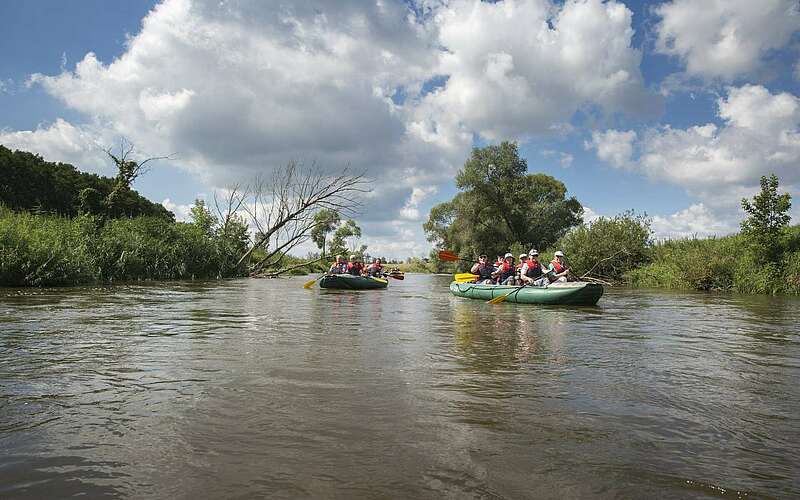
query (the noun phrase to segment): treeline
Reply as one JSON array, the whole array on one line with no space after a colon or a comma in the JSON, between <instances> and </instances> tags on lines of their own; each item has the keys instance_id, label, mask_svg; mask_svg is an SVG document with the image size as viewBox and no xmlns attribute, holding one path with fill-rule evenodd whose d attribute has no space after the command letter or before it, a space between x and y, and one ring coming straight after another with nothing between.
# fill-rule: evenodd
<instances>
[{"instance_id":1,"label":"treeline","mask_svg":"<svg viewBox=\"0 0 800 500\"><path fill-rule=\"evenodd\" d=\"M428 262L418 262L419 267L435 272L465 272L480 253L486 253L492 258L510 251L515 257L536 247L546 263L556 250L564 250L575 280L593 279L603 283L678 289L733 291L745 293L800 293L800 226L789 227L791 199L787 193L778 193L778 179L775 175L761 178L761 192L751 199L742 199L742 207L748 215L739 234L718 238L654 241L649 217L629 211L614 217L602 217L587 224L581 222L582 208L577 200L566 196L566 187L557 180L542 174L527 174L527 164L518 156L515 144L504 143L474 150L457 177L458 192L453 200L434 206L424 227L429 239L439 249L454 251L467 261L454 264L437 260L435 248Z\"/></svg>"},{"instance_id":2,"label":"treeline","mask_svg":"<svg viewBox=\"0 0 800 500\"><path fill-rule=\"evenodd\" d=\"M144 198L130 187L142 165L122 155L119 159L110 154L119 171L115 179L78 172L72 165L47 162L37 155L20 151L13 152L0 145L0 286L57 286L147 280L220 278L246 275L246 262L239 262L251 243L247 225L233 213L223 217L214 216L199 199L191 211L191 223L175 222L173 213Z\"/></svg>"},{"instance_id":3,"label":"treeline","mask_svg":"<svg viewBox=\"0 0 800 500\"><path fill-rule=\"evenodd\" d=\"M0 144L0 203L15 211L28 211L74 217L81 213L92 213L98 216L103 210L103 203L115 192L113 207L104 213L113 218L124 217L151 216L174 220L174 215L159 204L151 202L132 189L120 189L119 178L105 177L79 171L70 164L48 162L38 155L23 151L12 151Z\"/></svg>"}]
</instances>

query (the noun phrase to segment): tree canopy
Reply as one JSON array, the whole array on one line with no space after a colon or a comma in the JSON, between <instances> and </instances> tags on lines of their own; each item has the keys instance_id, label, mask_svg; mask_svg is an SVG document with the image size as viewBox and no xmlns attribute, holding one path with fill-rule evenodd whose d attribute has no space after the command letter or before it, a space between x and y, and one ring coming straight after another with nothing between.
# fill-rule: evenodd
<instances>
[{"instance_id":1,"label":"tree canopy","mask_svg":"<svg viewBox=\"0 0 800 500\"><path fill-rule=\"evenodd\" d=\"M106 177L80 172L72 165L45 161L41 156L22 151L12 151L0 144L0 202L13 210L39 211L67 216L75 216L82 212L96 214L105 212L112 217L132 217L141 215L162 217L173 220L174 216L161 205L148 200L126 185L121 190L119 179ZM113 210L104 206L104 201L115 192Z\"/></svg>"},{"instance_id":2,"label":"tree canopy","mask_svg":"<svg viewBox=\"0 0 800 500\"><path fill-rule=\"evenodd\" d=\"M440 248L446 248L465 256L474 257L481 253L494 254L504 253L515 244L524 248L544 248L553 244L571 228L582 221L583 208L576 198L567 196L567 189L563 183L543 173L529 174L526 160L520 158L516 143L504 142L498 145L474 149L455 179L459 193L450 201L434 206L424 227L428 240Z\"/></svg>"}]
</instances>

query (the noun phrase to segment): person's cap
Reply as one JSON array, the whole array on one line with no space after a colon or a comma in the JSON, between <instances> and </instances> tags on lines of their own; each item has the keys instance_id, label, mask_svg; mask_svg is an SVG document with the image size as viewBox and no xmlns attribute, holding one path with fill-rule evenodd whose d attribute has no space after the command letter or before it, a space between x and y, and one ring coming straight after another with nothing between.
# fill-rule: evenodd
<instances>
[{"instance_id":1,"label":"person's cap","mask_svg":"<svg viewBox=\"0 0 800 500\"><path fill-rule=\"evenodd\" d=\"M556 251L554 254L554 256L559 257L563 257L564 255L565 254L561 251Z\"/></svg>"},{"instance_id":2,"label":"person's cap","mask_svg":"<svg viewBox=\"0 0 800 500\"><path fill-rule=\"evenodd\" d=\"M539 252L535 249L531 249L529 253L530 256L538 256L539 254Z\"/></svg>"},{"instance_id":3,"label":"person's cap","mask_svg":"<svg viewBox=\"0 0 800 500\"><path fill-rule=\"evenodd\" d=\"M528 255L524 253L523 253L519 255L519 258L522 259L527 259Z\"/></svg>"},{"instance_id":4,"label":"person's cap","mask_svg":"<svg viewBox=\"0 0 800 500\"><path fill-rule=\"evenodd\" d=\"M513 254L509 253L507 253L504 255L504 259L511 258L513 259L514 258Z\"/></svg>"}]
</instances>

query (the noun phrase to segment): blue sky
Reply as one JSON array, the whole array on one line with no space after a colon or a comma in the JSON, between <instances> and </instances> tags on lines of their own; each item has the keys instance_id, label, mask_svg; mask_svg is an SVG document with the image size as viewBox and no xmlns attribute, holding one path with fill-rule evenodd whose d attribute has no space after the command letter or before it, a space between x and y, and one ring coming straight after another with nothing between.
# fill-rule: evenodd
<instances>
[{"instance_id":1,"label":"blue sky","mask_svg":"<svg viewBox=\"0 0 800 500\"><path fill-rule=\"evenodd\" d=\"M453 177L473 145L516 139L530 168L558 177L587 208L587 219L633 209L653 215L656 234L665 237L722 234L735 230L741 217L737 200L755 191L759 176L775 171L795 197L800 187L800 109L798 77L800 15L796 2L790 0L689 2L506 0L488 5L473 1L428 2L411 13L406 2L372 4L353 0L293 2L170 0L163 2L73 1L0 2L5 29L0 36L0 143L95 172L112 174L99 149L127 136L144 155L175 154L175 161L160 162L134 187L182 216L193 199L270 171L289 160L316 162L332 170L347 164L367 172L379 186L361 218L365 242L377 253L398 257L428 253L421 226L431 206L454 195Z\"/></svg>"}]
</instances>

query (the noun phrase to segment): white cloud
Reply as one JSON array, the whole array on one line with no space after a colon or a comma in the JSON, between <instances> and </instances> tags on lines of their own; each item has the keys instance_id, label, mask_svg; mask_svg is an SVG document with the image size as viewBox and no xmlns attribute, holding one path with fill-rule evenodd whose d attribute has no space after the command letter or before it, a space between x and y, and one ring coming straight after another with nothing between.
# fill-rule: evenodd
<instances>
[{"instance_id":1,"label":"white cloud","mask_svg":"<svg viewBox=\"0 0 800 500\"><path fill-rule=\"evenodd\" d=\"M542 155L546 157L557 157L559 164L562 168L569 168L572 164L574 160L574 156L572 154L564 152L552 150L543 150Z\"/></svg>"},{"instance_id":2,"label":"white cloud","mask_svg":"<svg viewBox=\"0 0 800 500\"><path fill-rule=\"evenodd\" d=\"M501 2L453 1L436 14L442 48L438 73L449 76L446 85L425 97L420 105L414 125L432 141L444 134L444 138L458 130L475 131L490 140L513 138L523 139L535 134L549 133L569 122L575 112L586 107L594 107L607 112L648 113L659 100L645 91L639 68L641 53L632 46L631 11L617 1L572 0L560 5L541 0L508 0Z\"/></svg>"},{"instance_id":3,"label":"white cloud","mask_svg":"<svg viewBox=\"0 0 800 500\"><path fill-rule=\"evenodd\" d=\"M738 219L734 216L724 217L714 213L702 203L696 203L685 209L668 216L654 216L651 221L655 239L693 238L691 237L703 238L713 236L721 236L732 233L738 230Z\"/></svg>"},{"instance_id":4,"label":"white cloud","mask_svg":"<svg viewBox=\"0 0 800 500\"><path fill-rule=\"evenodd\" d=\"M76 127L60 118L48 126L41 126L32 131L20 131L0 130L0 143L9 148L35 152L41 155L48 161L70 163L84 171L107 174L112 172L108 158L103 150L102 131L97 130L90 127Z\"/></svg>"},{"instance_id":5,"label":"white cloud","mask_svg":"<svg viewBox=\"0 0 800 500\"><path fill-rule=\"evenodd\" d=\"M599 158L604 161L618 168L626 168L630 166L634 150L634 142L637 138L636 132L632 131L621 131L610 129L602 132L598 131L592 131L592 140L584 142L584 147L588 150L595 149Z\"/></svg>"},{"instance_id":6,"label":"white cloud","mask_svg":"<svg viewBox=\"0 0 800 500\"><path fill-rule=\"evenodd\" d=\"M662 18L657 27L656 49L663 54L679 57L686 65L686 73L706 78L719 78L730 81L740 76L751 74L761 66L771 50L785 46L800 27L800 12L796 0L708 0L704 1L688 0L673 0L657 7L654 12Z\"/></svg>"},{"instance_id":7,"label":"white cloud","mask_svg":"<svg viewBox=\"0 0 800 500\"><path fill-rule=\"evenodd\" d=\"M732 208L738 205L742 197L752 195L758 188L760 176L774 173L778 175L783 186L790 191L800 184L800 99L786 92L773 94L762 86L729 87L727 96L718 100L719 116L723 123L720 127L712 123L680 129L667 126L647 130L635 145L640 151L638 158L631 159L628 167L642 172L655 179L668 181L681 187L708 206ZM601 154L603 141L592 140L597 143L598 157L615 166L625 166L624 159L632 158L627 154L618 157L609 153ZM597 133L597 137L606 137L607 133Z\"/></svg>"},{"instance_id":8,"label":"white cloud","mask_svg":"<svg viewBox=\"0 0 800 500\"><path fill-rule=\"evenodd\" d=\"M129 38L124 55L105 63L91 53L57 75L33 75L29 80L86 117L86 125L61 122L32 131L3 131L0 139L84 168L92 164L79 158L122 135L151 155L175 154L181 167L203 178L211 188L272 171L292 159L334 170L348 164L378 181L375 195L367 199L364 221L399 226L404 238L390 241L411 251L427 246L419 222L466 158L476 133L490 140L563 133L577 110L609 114L650 112L656 100L645 90L639 68L642 54L632 46L631 11L618 1L584 0L507 0L495 3L462 0L420 3L414 11L402 0L367 3L355 0L285 3L260 1L164 0L143 20L141 32ZM434 78L444 83L437 90L422 92ZM572 164L571 154L560 154L561 166Z\"/></svg>"},{"instance_id":9,"label":"white cloud","mask_svg":"<svg viewBox=\"0 0 800 500\"><path fill-rule=\"evenodd\" d=\"M169 198L165 198L161 203L164 208L172 212L175 216L176 221L185 222L190 221L190 212L193 205L183 204L178 204L174 202Z\"/></svg>"},{"instance_id":10,"label":"white cloud","mask_svg":"<svg viewBox=\"0 0 800 500\"><path fill-rule=\"evenodd\" d=\"M583 222L588 224L596 220L602 216L589 207L585 206L583 208L584 212L583 213Z\"/></svg>"},{"instance_id":11,"label":"white cloud","mask_svg":"<svg viewBox=\"0 0 800 500\"><path fill-rule=\"evenodd\" d=\"M0 94L12 94L13 92L13 87L14 83L13 80L9 79L0 79Z\"/></svg>"}]
</instances>

